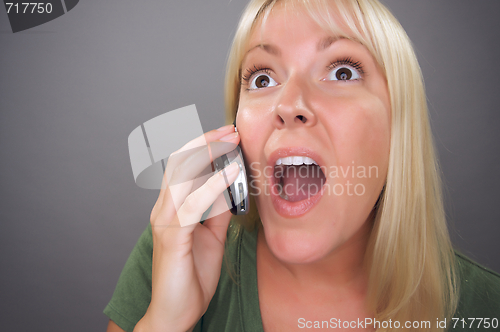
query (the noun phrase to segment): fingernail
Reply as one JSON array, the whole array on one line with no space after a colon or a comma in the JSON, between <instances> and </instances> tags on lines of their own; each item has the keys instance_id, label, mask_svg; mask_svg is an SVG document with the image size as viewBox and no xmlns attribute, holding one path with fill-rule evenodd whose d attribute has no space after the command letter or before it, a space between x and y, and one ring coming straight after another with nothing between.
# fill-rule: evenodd
<instances>
[{"instance_id":1,"label":"fingernail","mask_svg":"<svg viewBox=\"0 0 500 332\"><path fill-rule=\"evenodd\" d=\"M232 163L224 169L227 177L231 177L238 173L240 169L238 163L236 162L234 162Z\"/></svg>"},{"instance_id":2,"label":"fingernail","mask_svg":"<svg viewBox=\"0 0 500 332\"><path fill-rule=\"evenodd\" d=\"M217 129L217 131L224 131L228 130L233 127L233 124L228 125L224 126L223 126Z\"/></svg>"},{"instance_id":3,"label":"fingernail","mask_svg":"<svg viewBox=\"0 0 500 332\"><path fill-rule=\"evenodd\" d=\"M238 136L238 132L233 132L219 139L221 141L229 141L234 139Z\"/></svg>"}]
</instances>

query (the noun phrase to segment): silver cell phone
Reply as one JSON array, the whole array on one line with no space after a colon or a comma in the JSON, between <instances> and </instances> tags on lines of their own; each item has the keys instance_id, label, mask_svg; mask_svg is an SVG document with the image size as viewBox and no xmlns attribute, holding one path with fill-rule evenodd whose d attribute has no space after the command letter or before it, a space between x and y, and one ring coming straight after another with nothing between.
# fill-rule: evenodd
<instances>
[{"instance_id":1,"label":"silver cell phone","mask_svg":"<svg viewBox=\"0 0 500 332\"><path fill-rule=\"evenodd\" d=\"M240 171L237 178L224 192L225 199L230 210L233 215L243 215L248 213L249 209L248 187L245 167L241 150L241 149L238 145L234 150L215 159L213 163L217 172L221 170L235 161L237 162L240 168Z\"/></svg>"}]
</instances>

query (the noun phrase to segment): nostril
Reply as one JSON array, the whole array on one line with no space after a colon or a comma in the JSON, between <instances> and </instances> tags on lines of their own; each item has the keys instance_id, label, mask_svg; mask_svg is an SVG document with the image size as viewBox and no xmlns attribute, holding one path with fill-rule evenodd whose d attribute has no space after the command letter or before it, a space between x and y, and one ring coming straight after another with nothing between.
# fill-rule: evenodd
<instances>
[{"instance_id":1,"label":"nostril","mask_svg":"<svg viewBox=\"0 0 500 332\"><path fill-rule=\"evenodd\" d=\"M303 123L304 123L308 120L303 116L301 115L297 115L299 116L295 116Z\"/></svg>"}]
</instances>

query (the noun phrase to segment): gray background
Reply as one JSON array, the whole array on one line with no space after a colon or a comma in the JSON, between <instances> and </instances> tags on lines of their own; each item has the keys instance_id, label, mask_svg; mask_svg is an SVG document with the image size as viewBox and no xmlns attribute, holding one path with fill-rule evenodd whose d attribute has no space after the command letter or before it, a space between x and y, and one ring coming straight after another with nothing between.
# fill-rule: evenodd
<instances>
[{"instance_id":1,"label":"gray background","mask_svg":"<svg viewBox=\"0 0 500 332\"><path fill-rule=\"evenodd\" d=\"M36 28L15 34L10 31L4 7L0 9L0 274L0 321L4 331L97 331L106 329L107 319L101 312L110 298L122 267L136 240L147 224L157 193L139 188L134 183L128 155L127 136L136 126L164 112L196 103L205 132L223 124L223 101L222 90L225 59L244 2L235 0L187 1L83 1L67 14ZM414 42L425 77L434 132L444 175L447 214L452 225L452 235L457 247L484 265L500 272L499 213L499 161L500 47L498 41L500 34L500 0L425 0L413 1L392 0L386 2L400 20Z\"/></svg>"}]
</instances>

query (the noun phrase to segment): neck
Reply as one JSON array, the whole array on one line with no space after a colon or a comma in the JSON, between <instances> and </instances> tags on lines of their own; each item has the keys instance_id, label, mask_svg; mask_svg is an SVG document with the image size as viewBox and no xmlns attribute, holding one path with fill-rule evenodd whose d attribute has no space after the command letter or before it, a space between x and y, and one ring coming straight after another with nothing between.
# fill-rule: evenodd
<instances>
[{"instance_id":1,"label":"neck","mask_svg":"<svg viewBox=\"0 0 500 332\"><path fill-rule=\"evenodd\" d=\"M292 264L281 261L273 255L267 244L262 227L259 228L258 239L259 256L266 261L266 266L272 270L271 273L284 282L293 284L297 288L309 289L313 284L316 289L321 288L332 290L353 291L360 294L366 294L367 278L367 271L365 261L365 254L372 226L373 214L368 219L364 224L362 228L347 241L321 259L317 261L305 264Z\"/></svg>"}]
</instances>

